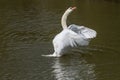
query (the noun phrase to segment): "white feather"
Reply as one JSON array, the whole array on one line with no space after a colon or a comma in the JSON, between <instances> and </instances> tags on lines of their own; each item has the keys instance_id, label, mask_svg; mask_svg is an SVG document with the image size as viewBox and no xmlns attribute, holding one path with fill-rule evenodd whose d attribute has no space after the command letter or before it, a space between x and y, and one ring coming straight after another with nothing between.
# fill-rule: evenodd
<instances>
[{"instance_id":1,"label":"white feather","mask_svg":"<svg viewBox=\"0 0 120 80\"><path fill-rule=\"evenodd\" d=\"M68 27L68 28L75 32L76 33L80 35L84 35L83 36L84 39L88 39L95 38L97 33L96 32L95 30L82 26L78 26L78 25L73 24Z\"/></svg>"},{"instance_id":2,"label":"white feather","mask_svg":"<svg viewBox=\"0 0 120 80\"><path fill-rule=\"evenodd\" d=\"M62 56L68 49L69 48L71 47L84 46L88 45L90 40L93 38L95 38L97 33L95 33L97 32L89 28L82 26L75 25L73 24L68 27L67 26L66 22L67 18L67 16L77 7L71 7L69 8L65 11L65 12L62 17L61 22L63 29L59 34L57 34L53 40L54 51L53 55L48 55L46 56L51 56L58 57Z\"/></svg>"}]
</instances>

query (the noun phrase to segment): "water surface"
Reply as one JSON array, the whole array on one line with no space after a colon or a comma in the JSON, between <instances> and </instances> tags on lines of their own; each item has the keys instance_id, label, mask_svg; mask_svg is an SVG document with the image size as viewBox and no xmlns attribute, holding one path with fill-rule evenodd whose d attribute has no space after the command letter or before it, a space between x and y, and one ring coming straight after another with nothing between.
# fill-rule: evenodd
<instances>
[{"instance_id":1,"label":"water surface","mask_svg":"<svg viewBox=\"0 0 120 80\"><path fill-rule=\"evenodd\" d=\"M120 31L119 33L120 27L120 5L119 1L115 0L115 2L112 0L85 0L58 0L60 1L52 0L16 0L18 1L12 0L13 1L5 0L1 0L0 3L0 80L119 80L120 78L120 57L119 59L120 53ZM70 24L74 23L74 24L87 26L97 31L98 34L96 39L92 40L91 44L87 47L80 47L69 52L67 52L71 54L66 55L61 58L56 58L44 57L40 56L44 54L44 55L53 53L52 40L56 34L62 30L60 22L61 17L64 12L69 6L77 6L77 8L69 17L67 22Z\"/></svg>"}]
</instances>

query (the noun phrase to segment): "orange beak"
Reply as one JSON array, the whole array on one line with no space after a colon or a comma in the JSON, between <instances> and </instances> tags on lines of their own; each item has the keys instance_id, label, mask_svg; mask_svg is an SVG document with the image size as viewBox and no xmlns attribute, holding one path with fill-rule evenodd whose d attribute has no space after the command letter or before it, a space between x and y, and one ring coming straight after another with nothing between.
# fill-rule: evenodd
<instances>
[{"instance_id":1,"label":"orange beak","mask_svg":"<svg viewBox=\"0 0 120 80\"><path fill-rule=\"evenodd\" d=\"M78 7L72 7L72 10L74 10Z\"/></svg>"}]
</instances>

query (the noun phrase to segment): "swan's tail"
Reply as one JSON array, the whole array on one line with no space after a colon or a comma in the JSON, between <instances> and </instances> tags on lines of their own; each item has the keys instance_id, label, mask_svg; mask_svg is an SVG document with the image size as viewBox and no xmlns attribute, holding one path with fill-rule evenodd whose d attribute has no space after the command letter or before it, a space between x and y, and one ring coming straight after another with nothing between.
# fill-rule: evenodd
<instances>
[{"instance_id":1,"label":"swan's tail","mask_svg":"<svg viewBox=\"0 0 120 80\"><path fill-rule=\"evenodd\" d=\"M60 57L62 56L58 56L53 54L48 54L50 55L41 55L44 57Z\"/></svg>"}]
</instances>

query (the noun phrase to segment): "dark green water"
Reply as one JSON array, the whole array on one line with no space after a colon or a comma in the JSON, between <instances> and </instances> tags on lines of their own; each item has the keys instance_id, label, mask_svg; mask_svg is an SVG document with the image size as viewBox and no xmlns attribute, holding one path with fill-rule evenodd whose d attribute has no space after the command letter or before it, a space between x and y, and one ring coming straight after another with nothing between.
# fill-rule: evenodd
<instances>
[{"instance_id":1,"label":"dark green water","mask_svg":"<svg viewBox=\"0 0 120 80\"><path fill-rule=\"evenodd\" d=\"M0 0L0 80L120 80L120 31L120 5L119 1L105 0L58 0L4 0ZM72 23L89 27L97 31L98 34L96 39L92 40L90 46L83 48L73 49L70 53L72 53L61 58L48 58L40 56L44 54L49 54L53 53L52 40L56 34L62 30L60 22L61 17L64 12L69 6L77 6L77 9L69 16L68 20L68 24L72 24Z\"/></svg>"}]
</instances>

